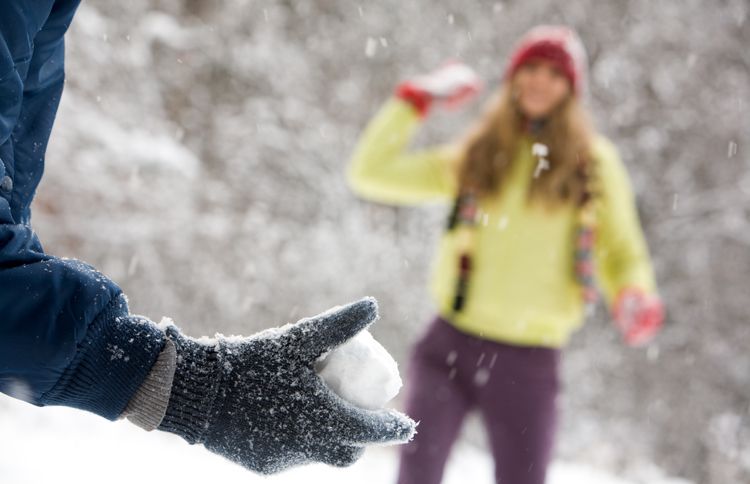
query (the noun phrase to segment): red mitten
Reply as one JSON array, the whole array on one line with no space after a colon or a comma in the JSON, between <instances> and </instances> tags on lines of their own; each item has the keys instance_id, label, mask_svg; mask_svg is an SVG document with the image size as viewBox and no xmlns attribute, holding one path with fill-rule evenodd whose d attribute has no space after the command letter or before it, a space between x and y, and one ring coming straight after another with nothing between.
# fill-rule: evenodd
<instances>
[{"instance_id":1,"label":"red mitten","mask_svg":"<svg viewBox=\"0 0 750 484\"><path fill-rule=\"evenodd\" d=\"M638 288L626 288L621 291L615 300L612 311L615 322L622 334L627 344L634 346L640 346L649 343L659 331L663 325L664 311L661 301L657 296L648 294Z\"/></svg>"},{"instance_id":2,"label":"red mitten","mask_svg":"<svg viewBox=\"0 0 750 484\"><path fill-rule=\"evenodd\" d=\"M430 73L403 82L396 88L396 96L410 103L418 112L422 116L426 116L432 105L436 102L448 108L453 109L457 108L465 103L482 90L483 83L477 74L467 65L455 61L446 64L442 67Z\"/></svg>"}]
</instances>

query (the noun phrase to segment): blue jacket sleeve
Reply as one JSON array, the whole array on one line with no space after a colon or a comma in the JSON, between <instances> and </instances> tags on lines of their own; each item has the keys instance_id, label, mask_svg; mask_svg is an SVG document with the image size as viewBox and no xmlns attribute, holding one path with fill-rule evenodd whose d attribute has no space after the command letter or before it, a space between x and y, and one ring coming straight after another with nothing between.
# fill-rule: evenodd
<instances>
[{"instance_id":1,"label":"blue jacket sleeve","mask_svg":"<svg viewBox=\"0 0 750 484\"><path fill-rule=\"evenodd\" d=\"M79 261L58 258L45 253L30 225L30 205L44 166L44 154L62 90L64 68L63 37L80 0L4 0L0 5L0 391L39 405L64 405L88 410L110 419L117 418L148 373L164 344L164 333L150 321L129 315L125 298L116 284L89 266Z\"/></svg>"}]
</instances>

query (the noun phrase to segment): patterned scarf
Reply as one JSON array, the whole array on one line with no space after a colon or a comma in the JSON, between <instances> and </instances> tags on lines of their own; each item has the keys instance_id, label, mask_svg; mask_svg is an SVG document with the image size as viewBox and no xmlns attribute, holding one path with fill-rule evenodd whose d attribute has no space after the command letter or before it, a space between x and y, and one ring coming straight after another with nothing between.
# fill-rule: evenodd
<instances>
[{"instance_id":1,"label":"patterned scarf","mask_svg":"<svg viewBox=\"0 0 750 484\"><path fill-rule=\"evenodd\" d=\"M595 177L590 163L582 163L575 174L583 180L584 190L577 204L577 226L575 232L574 274L581 288L581 292L587 315L592 310L598 298L598 293L595 286L593 251L596 218L593 182ZM455 231L458 251L458 274L452 309L456 313L461 312L465 307L473 264L473 255L479 216L478 195L471 190L464 189L456 199L447 224L447 231ZM548 146L535 142L532 146L532 154L537 161L533 178L538 178L543 170L549 169ZM529 130L532 134L537 133L543 124L535 123L529 125Z\"/></svg>"}]
</instances>

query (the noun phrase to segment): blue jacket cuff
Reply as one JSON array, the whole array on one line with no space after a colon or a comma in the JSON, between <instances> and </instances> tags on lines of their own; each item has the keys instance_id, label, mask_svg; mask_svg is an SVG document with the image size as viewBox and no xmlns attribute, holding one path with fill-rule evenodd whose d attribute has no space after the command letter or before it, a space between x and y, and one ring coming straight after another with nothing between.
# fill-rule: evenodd
<instances>
[{"instance_id":1,"label":"blue jacket cuff","mask_svg":"<svg viewBox=\"0 0 750 484\"><path fill-rule=\"evenodd\" d=\"M117 419L148 374L165 344L165 333L152 322L145 318L129 315L125 297L121 294L109 303L92 322L72 361L53 388L41 397L41 405L61 405L89 411L111 420Z\"/></svg>"}]
</instances>

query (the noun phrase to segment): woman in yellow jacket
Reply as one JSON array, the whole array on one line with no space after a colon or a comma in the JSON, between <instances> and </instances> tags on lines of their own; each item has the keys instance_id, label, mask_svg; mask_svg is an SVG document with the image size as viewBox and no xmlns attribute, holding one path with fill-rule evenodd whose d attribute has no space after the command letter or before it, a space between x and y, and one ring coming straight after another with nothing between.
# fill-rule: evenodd
<instances>
[{"instance_id":1,"label":"woman in yellow jacket","mask_svg":"<svg viewBox=\"0 0 750 484\"><path fill-rule=\"evenodd\" d=\"M366 129L354 153L349 172L351 186L361 197L384 203L410 205L436 200L452 201L453 208L437 254L431 288L439 313L415 348L409 366L406 412L421 422L416 440L403 448L398 484L437 484L466 412L476 407L484 417L496 466L496 481L505 484L543 484L554 443L560 349L579 326L600 288L627 343L637 345L649 341L661 326L663 314L627 174L612 143L594 131L579 98L585 88L586 54L576 34L566 27L541 26L531 30L519 42L508 63L503 83L476 124L460 142L414 152L407 146L432 106L458 105L479 90L477 76L465 65L452 63L432 73L404 82Z\"/></svg>"}]
</instances>

